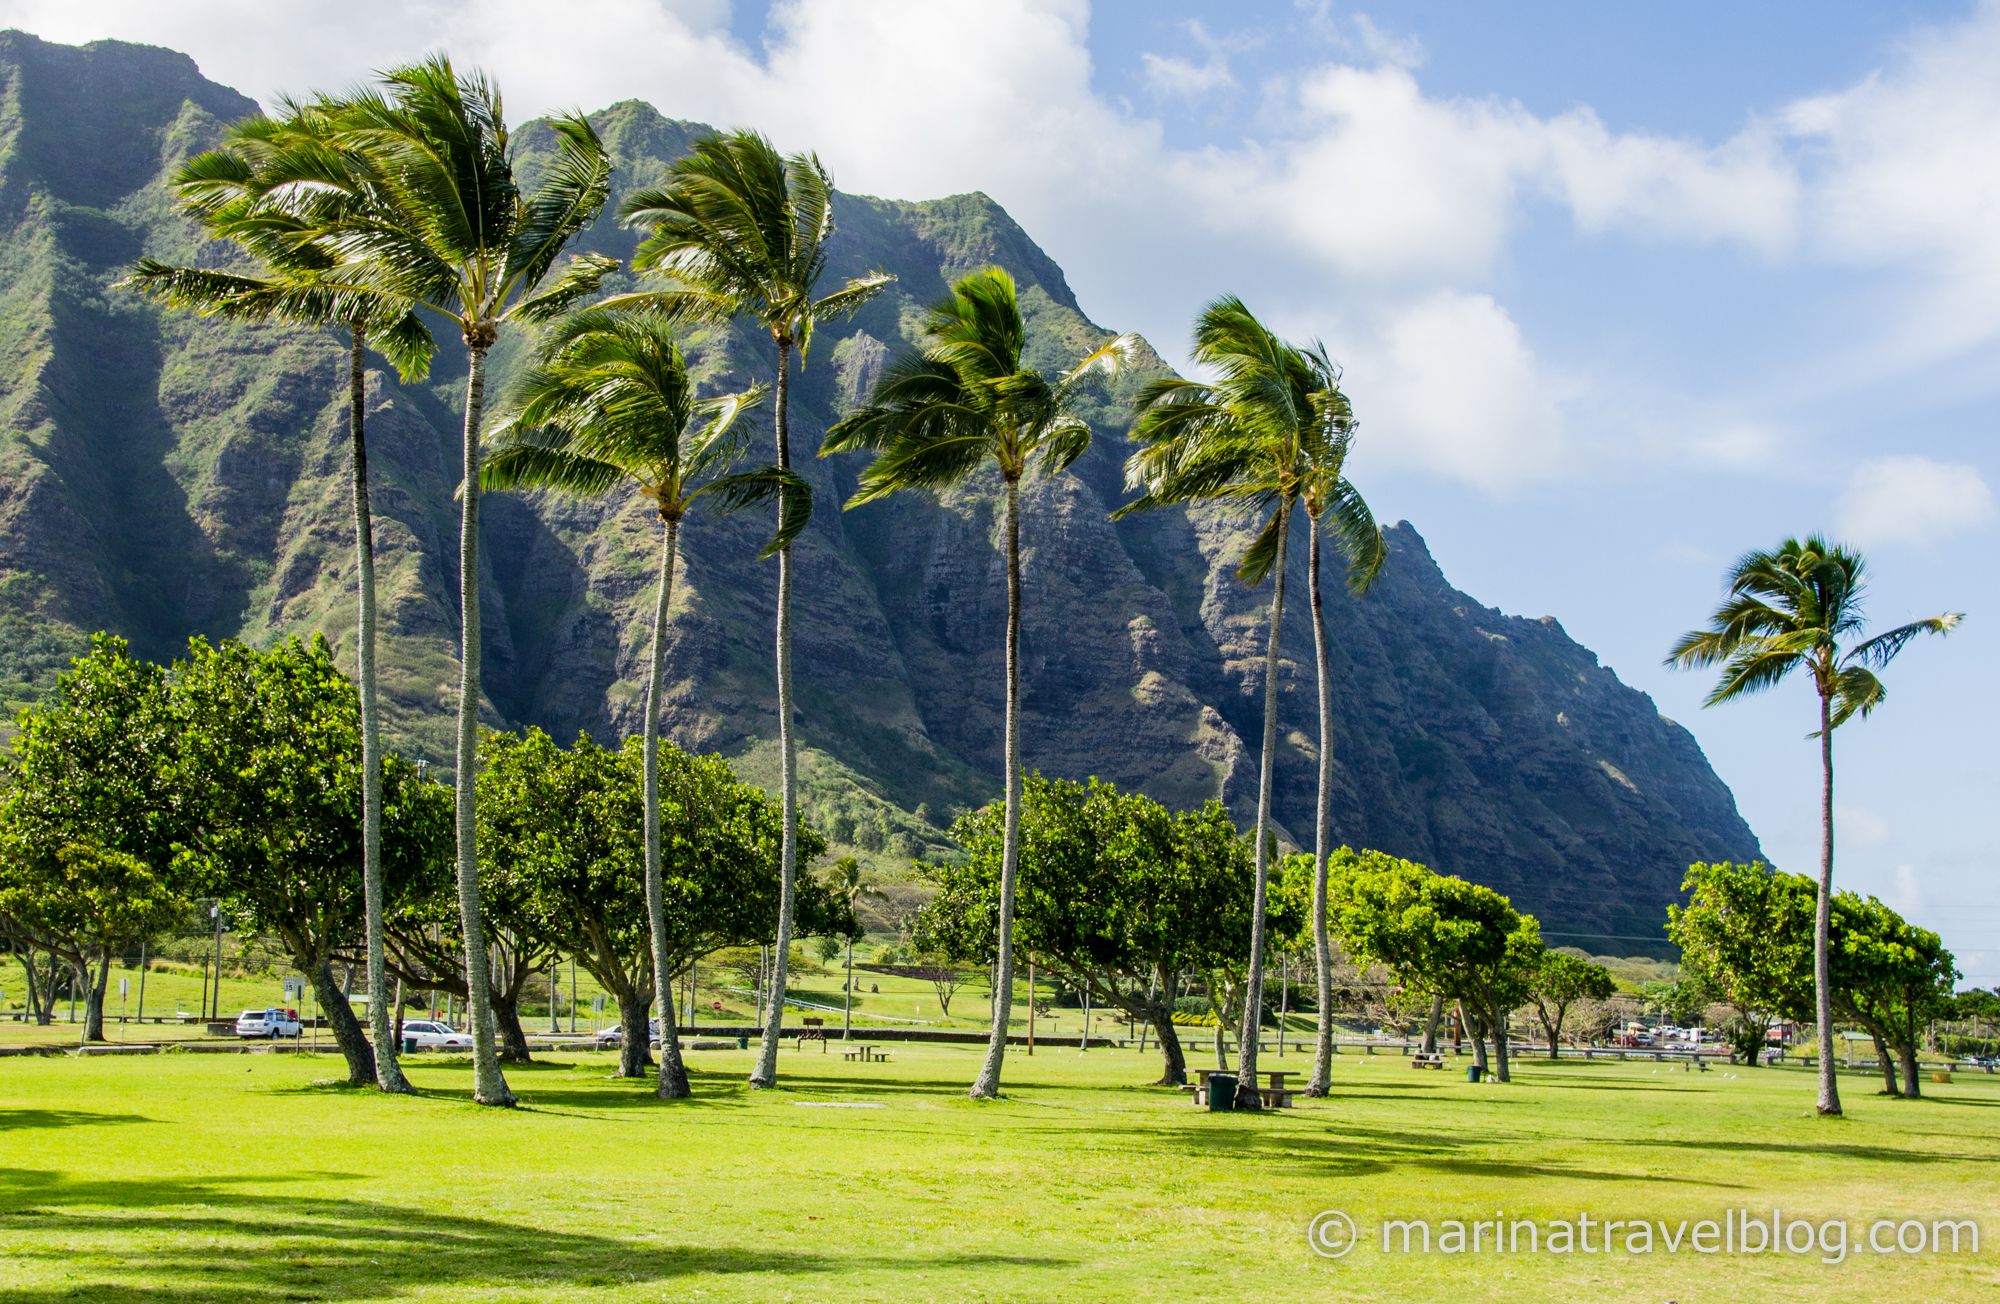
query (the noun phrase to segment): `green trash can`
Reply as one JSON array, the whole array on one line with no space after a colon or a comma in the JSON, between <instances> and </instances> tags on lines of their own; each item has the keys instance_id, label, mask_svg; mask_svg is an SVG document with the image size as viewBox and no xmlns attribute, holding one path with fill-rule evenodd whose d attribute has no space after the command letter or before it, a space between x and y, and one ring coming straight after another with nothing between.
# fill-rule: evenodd
<instances>
[{"instance_id":1,"label":"green trash can","mask_svg":"<svg viewBox=\"0 0 2000 1304\"><path fill-rule=\"evenodd\" d=\"M1467 1067L1467 1081L1473 1083L1477 1083L1482 1080L1483 1070L1482 1066L1475 1064Z\"/></svg>"},{"instance_id":2,"label":"green trash can","mask_svg":"<svg viewBox=\"0 0 2000 1304\"><path fill-rule=\"evenodd\" d=\"M415 1054L417 1047L417 1041L415 1036L405 1036L402 1041L402 1052L405 1054Z\"/></svg>"},{"instance_id":3,"label":"green trash can","mask_svg":"<svg viewBox=\"0 0 2000 1304\"><path fill-rule=\"evenodd\" d=\"M1212 1072L1207 1075L1207 1093L1208 1107L1211 1112L1233 1112L1238 1081L1235 1074Z\"/></svg>"},{"instance_id":4,"label":"green trash can","mask_svg":"<svg viewBox=\"0 0 2000 1304\"><path fill-rule=\"evenodd\" d=\"M749 1043L747 1036L740 1036L736 1039L738 1050L747 1050Z\"/></svg>"}]
</instances>

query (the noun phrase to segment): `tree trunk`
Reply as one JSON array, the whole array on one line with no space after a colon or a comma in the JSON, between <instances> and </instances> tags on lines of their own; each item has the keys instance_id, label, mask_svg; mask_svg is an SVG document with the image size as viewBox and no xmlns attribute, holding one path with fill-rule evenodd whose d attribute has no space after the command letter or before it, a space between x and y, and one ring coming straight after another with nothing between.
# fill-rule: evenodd
<instances>
[{"instance_id":1,"label":"tree trunk","mask_svg":"<svg viewBox=\"0 0 2000 1304\"><path fill-rule=\"evenodd\" d=\"M1883 1078L1885 1095L1894 1096L1899 1094L1895 1065L1888 1045L1881 1033L1872 1027L1869 1029L1879 1068Z\"/></svg>"},{"instance_id":2,"label":"tree trunk","mask_svg":"<svg viewBox=\"0 0 2000 1304\"><path fill-rule=\"evenodd\" d=\"M778 552L775 653L779 724L782 828L779 915L776 928L770 1016L765 1019L758 1061L749 1081L753 1089L775 1086L794 912L799 822L790 617L792 574L791 548L789 544ZM789 470L789 367L791 340L783 339L778 342L778 359L774 390L774 432L779 467ZM781 489L778 509L779 519L783 519L786 493Z\"/></svg>"},{"instance_id":3,"label":"tree trunk","mask_svg":"<svg viewBox=\"0 0 2000 1304\"><path fill-rule=\"evenodd\" d=\"M1834 839L1832 733L1830 699L1823 690L1820 707L1820 737L1823 774L1822 801L1822 853L1817 895L1814 940L1814 964L1818 1057L1818 1114L1838 1115L1842 1112L1838 1096L1834 1058L1833 996L1830 975L1830 922Z\"/></svg>"},{"instance_id":4,"label":"tree trunk","mask_svg":"<svg viewBox=\"0 0 2000 1304\"><path fill-rule=\"evenodd\" d=\"M1432 1055L1437 1053L1439 1026L1443 1015L1444 1001L1441 994L1434 994L1425 1029L1422 1045L1422 1054Z\"/></svg>"},{"instance_id":5,"label":"tree trunk","mask_svg":"<svg viewBox=\"0 0 2000 1304\"><path fill-rule=\"evenodd\" d=\"M1492 1034L1494 1049L1495 1077L1502 1083L1510 1082L1510 1038L1508 1029L1510 1012L1496 1009L1492 1016Z\"/></svg>"},{"instance_id":6,"label":"tree trunk","mask_svg":"<svg viewBox=\"0 0 2000 1304\"><path fill-rule=\"evenodd\" d=\"M377 1082L376 1054L333 974L329 956L294 956L311 982L322 1013L347 1064L350 1086L367 1086Z\"/></svg>"},{"instance_id":7,"label":"tree trunk","mask_svg":"<svg viewBox=\"0 0 2000 1304\"><path fill-rule=\"evenodd\" d=\"M1916 1043L1912 1038L1900 1041L1896 1048L1902 1071L1903 1081L1903 1095L1911 1100L1921 1098L1921 1091Z\"/></svg>"},{"instance_id":8,"label":"tree trunk","mask_svg":"<svg viewBox=\"0 0 2000 1304\"><path fill-rule=\"evenodd\" d=\"M27 994L27 1009L30 1019L38 1025L46 1026L50 1021L50 1002L44 1003L42 988L36 966L36 957L33 949L23 946L18 950L24 971Z\"/></svg>"},{"instance_id":9,"label":"tree trunk","mask_svg":"<svg viewBox=\"0 0 2000 1304\"><path fill-rule=\"evenodd\" d=\"M1019 721L1019 633L1021 606L1018 481L1010 476L1005 482L1005 545L1007 570L1007 623L1005 635L1004 808L1003 854L997 919L996 1002L985 1060L969 1094L976 1099L994 1099L999 1093L1011 1003L1013 964L1011 931L1017 882L1021 793ZM1032 1010L1033 992L1028 995Z\"/></svg>"},{"instance_id":10,"label":"tree trunk","mask_svg":"<svg viewBox=\"0 0 2000 1304\"><path fill-rule=\"evenodd\" d=\"M1472 1044L1474 1065L1483 1071L1488 1066L1488 1060L1485 1040L1479 1025L1469 1015L1462 1001L1457 1004L1457 1018L1466 1038Z\"/></svg>"},{"instance_id":11,"label":"tree trunk","mask_svg":"<svg viewBox=\"0 0 2000 1304\"><path fill-rule=\"evenodd\" d=\"M105 993L108 985L110 958L108 950L99 959L97 976L93 979L87 962L77 970L78 980L85 989L85 1011L82 1041L86 1043L105 1041L104 1026Z\"/></svg>"},{"instance_id":12,"label":"tree trunk","mask_svg":"<svg viewBox=\"0 0 2000 1304\"><path fill-rule=\"evenodd\" d=\"M843 1019L843 1040L851 1040L851 1013L853 989L853 950L854 940L851 935L846 942L846 982L844 992ZM945 1013L948 1015L948 1006Z\"/></svg>"},{"instance_id":13,"label":"tree trunk","mask_svg":"<svg viewBox=\"0 0 2000 1304\"><path fill-rule=\"evenodd\" d=\"M687 1098L691 1087L679 1051L671 991L667 976L671 971L663 893L662 842L659 771L660 701L663 690L666 630L670 610L679 525L675 519L665 519L657 585L643 723L644 815L644 885L655 986L660 991L662 1051L657 1093L661 1099Z\"/></svg>"},{"instance_id":14,"label":"tree trunk","mask_svg":"<svg viewBox=\"0 0 2000 1304\"><path fill-rule=\"evenodd\" d=\"M1559 1059L1559 1048L1560 1034L1567 1007L1558 1006L1552 1019L1545 1014L1542 1019L1549 1042L1549 1059L1554 1060Z\"/></svg>"},{"instance_id":15,"label":"tree trunk","mask_svg":"<svg viewBox=\"0 0 2000 1304\"><path fill-rule=\"evenodd\" d=\"M384 1092L405 1093L411 1090L399 1066L398 1044L392 1034L384 953L384 913L381 844L382 771L376 665L376 607L371 505L365 434L365 331L358 325L351 328L349 391L357 571L357 677L362 747L362 847L368 1004L377 1084Z\"/></svg>"},{"instance_id":16,"label":"tree trunk","mask_svg":"<svg viewBox=\"0 0 2000 1304\"><path fill-rule=\"evenodd\" d=\"M1163 1073L1157 1085L1179 1087L1187 1082L1187 1074L1185 1058L1172 1017L1172 1003L1153 1003L1148 1019L1157 1037L1158 1047L1163 1059Z\"/></svg>"},{"instance_id":17,"label":"tree trunk","mask_svg":"<svg viewBox=\"0 0 2000 1304\"><path fill-rule=\"evenodd\" d=\"M518 998L512 994L505 995L496 991L492 997L500 1057L505 1063L524 1064L532 1062L530 1051L519 1015Z\"/></svg>"},{"instance_id":18,"label":"tree trunk","mask_svg":"<svg viewBox=\"0 0 2000 1304\"><path fill-rule=\"evenodd\" d=\"M480 431L483 422L484 370L489 342L468 340L467 398L462 443L461 518L460 542L461 662L456 742L456 871L474 1059L474 1100L482 1105L511 1106L516 1103L502 1072L496 1049L486 940L477 873L475 799L479 713L481 698L481 642L478 551Z\"/></svg>"},{"instance_id":19,"label":"tree trunk","mask_svg":"<svg viewBox=\"0 0 2000 1304\"><path fill-rule=\"evenodd\" d=\"M651 1006L651 998L629 993L618 996L618 1011L621 1034L619 1068L616 1076L623 1078L644 1078L650 1061L650 1047L649 1014Z\"/></svg>"},{"instance_id":20,"label":"tree trunk","mask_svg":"<svg viewBox=\"0 0 2000 1304\"><path fill-rule=\"evenodd\" d=\"M1317 981L1317 1018L1314 1060L1305 1093L1311 1098L1328 1094L1333 1051L1332 960L1328 921L1328 867L1332 840L1333 728L1331 672L1321 584L1321 555L1319 519L1309 519L1309 595L1314 637L1319 719L1319 755L1312 908L1312 925Z\"/></svg>"},{"instance_id":21,"label":"tree trunk","mask_svg":"<svg viewBox=\"0 0 2000 1304\"><path fill-rule=\"evenodd\" d=\"M1281 632L1286 578L1287 542L1292 504L1281 500L1274 563L1274 588L1265 661L1264 709L1255 836L1251 943L1246 976L1245 1011L1239 1037L1237 1108L1255 1110L1262 1104L1257 1088L1256 1063L1263 998L1263 951L1265 947L1271 811L1277 731L1278 676Z\"/></svg>"}]
</instances>

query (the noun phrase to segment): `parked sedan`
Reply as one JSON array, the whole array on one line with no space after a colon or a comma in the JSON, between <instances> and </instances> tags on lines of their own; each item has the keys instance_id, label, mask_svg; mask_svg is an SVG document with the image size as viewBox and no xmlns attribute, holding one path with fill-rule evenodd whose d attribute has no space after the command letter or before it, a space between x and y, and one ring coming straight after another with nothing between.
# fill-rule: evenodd
<instances>
[{"instance_id":1,"label":"parked sedan","mask_svg":"<svg viewBox=\"0 0 2000 1304\"><path fill-rule=\"evenodd\" d=\"M595 1038L595 1044L600 1049L616 1048L622 1046L623 1031L622 1027L615 1025L599 1032ZM658 1019L650 1019L649 1024L649 1047L656 1049L660 1046L660 1027Z\"/></svg>"},{"instance_id":2,"label":"parked sedan","mask_svg":"<svg viewBox=\"0 0 2000 1304\"><path fill-rule=\"evenodd\" d=\"M405 1044L412 1043L419 1049L471 1049L473 1044L471 1036L441 1021L425 1020L406 1020L402 1027Z\"/></svg>"}]
</instances>

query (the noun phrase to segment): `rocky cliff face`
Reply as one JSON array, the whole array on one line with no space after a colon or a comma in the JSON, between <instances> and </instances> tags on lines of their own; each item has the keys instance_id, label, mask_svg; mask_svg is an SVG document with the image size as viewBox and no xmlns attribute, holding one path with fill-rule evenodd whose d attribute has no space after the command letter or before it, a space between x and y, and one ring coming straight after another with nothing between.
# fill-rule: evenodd
<instances>
[{"instance_id":1,"label":"rocky cliff face","mask_svg":"<svg viewBox=\"0 0 2000 1304\"><path fill-rule=\"evenodd\" d=\"M216 325L167 314L109 288L136 255L220 261L173 212L164 178L254 105L169 52L108 42L74 50L7 33L0 41L0 679L12 701L33 700L93 628L114 628L150 656L171 657L190 633L263 639L303 629L352 640L352 555L345 482L344 347L331 335ZM1338 716L1338 835L1494 884L1568 940L1656 936L1663 906L1690 859L1753 856L1757 843L1692 739L1548 621L1504 617L1451 588L1412 527L1397 525L1383 582L1362 601L1329 592ZM810 457L823 431L910 338L916 310L965 270L998 262L1023 284L1038 366L1064 367L1106 335L1083 316L1056 265L989 199L974 194L918 204L842 196L832 275L888 269L898 284L854 321L822 333L795 390L794 448L820 507L798 550L799 681L808 808L839 842L895 858L941 851L952 814L998 793L1003 592L994 484L842 513L857 467ZM1220 793L1244 815L1254 800L1258 662L1268 591L1247 591L1231 574L1245 524L1224 512L1163 513L1117 523L1128 378L1095 397L1096 445L1071 473L1026 494L1025 757L1050 774L1099 774L1179 804ZM493 495L484 518L488 712L494 723L611 735L635 729L658 528L635 497L582 501ZM383 609L385 711L400 747L445 756L455 665L453 473L462 369L448 352L424 386L372 373L370 423ZM774 568L754 559L763 523L694 519L683 538L666 706L679 742L726 751L754 779L774 776L770 627ZM1289 832L1310 837L1316 771L1312 647L1299 557L1286 632L1278 816ZM650 182L700 128L624 103L597 115L624 190ZM734 387L769 375L768 345L744 329L705 331L691 342L709 384ZM634 239L606 217L586 243L622 257ZM495 357L500 388L522 355L518 339ZM517 136L529 167L547 140L531 126Z\"/></svg>"}]
</instances>

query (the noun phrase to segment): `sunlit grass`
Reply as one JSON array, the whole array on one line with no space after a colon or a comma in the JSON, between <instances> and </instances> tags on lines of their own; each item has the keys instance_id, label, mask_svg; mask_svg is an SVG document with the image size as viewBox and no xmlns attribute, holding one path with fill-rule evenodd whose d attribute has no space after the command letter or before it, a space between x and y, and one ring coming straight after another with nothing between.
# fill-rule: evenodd
<instances>
[{"instance_id":1,"label":"sunlit grass","mask_svg":"<svg viewBox=\"0 0 2000 1304\"><path fill-rule=\"evenodd\" d=\"M1206 1114L1174 1092L1144 1087L1158 1060L1132 1052L1056 1050L1009 1057L1007 1100L989 1105L964 1100L977 1048L901 1046L890 1064L848 1064L835 1052L785 1052L782 1090L749 1093L744 1052L695 1053L697 1100L664 1107L641 1084L608 1079L608 1056L572 1056L509 1072L525 1108L503 1113L469 1105L464 1063L425 1057L412 1070L424 1096L400 1100L325 1085L338 1063L322 1056L0 1060L0 1300L292 1300L975 1299L1665 1299L1976 1298L2000 1286L1998 1225L1979 1256L1818 1261L1817 1257L1387 1256L1369 1238L1382 1217L1717 1217L1737 1208L1811 1218L1979 1216L2000 1207L2000 1079L1964 1075L1923 1102L1880 1100L1866 1077L1847 1077L1850 1118L1812 1118L1808 1076L1785 1071L1685 1073L1645 1064L1525 1063L1514 1086L1469 1085L1460 1073L1413 1072L1402 1058L1341 1056L1333 1098L1262 1116ZM1322 1209L1343 1208L1364 1228L1364 1245L1336 1263L1309 1253L1303 1228Z\"/></svg>"}]
</instances>

